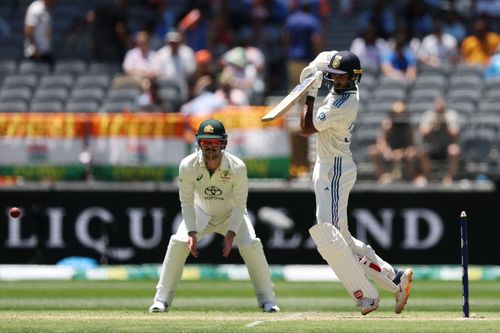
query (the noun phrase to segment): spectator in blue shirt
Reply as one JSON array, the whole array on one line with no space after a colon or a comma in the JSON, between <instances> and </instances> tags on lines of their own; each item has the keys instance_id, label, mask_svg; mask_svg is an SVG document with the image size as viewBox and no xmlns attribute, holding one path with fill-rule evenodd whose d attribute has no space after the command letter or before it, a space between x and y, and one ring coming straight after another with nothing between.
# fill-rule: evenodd
<instances>
[{"instance_id":1,"label":"spectator in blue shirt","mask_svg":"<svg viewBox=\"0 0 500 333\"><path fill-rule=\"evenodd\" d=\"M382 72L387 76L394 79L403 80L407 80L412 81L415 79L417 71L416 64L416 58L410 49L405 47L405 41L401 38L397 38L394 46L394 50L388 53L384 58L381 68Z\"/></svg>"},{"instance_id":2,"label":"spectator in blue shirt","mask_svg":"<svg viewBox=\"0 0 500 333\"><path fill-rule=\"evenodd\" d=\"M285 31L284 40L287 52L287 61L288 83L289 88L294 87L299 81L301 71L305 67L312 61L322 48L322 34L321 23L316 16L311 13L311 6L308 4L302 4L301 8L290 15L287 19L285 25Z\"/></svg>"}]
</instances>

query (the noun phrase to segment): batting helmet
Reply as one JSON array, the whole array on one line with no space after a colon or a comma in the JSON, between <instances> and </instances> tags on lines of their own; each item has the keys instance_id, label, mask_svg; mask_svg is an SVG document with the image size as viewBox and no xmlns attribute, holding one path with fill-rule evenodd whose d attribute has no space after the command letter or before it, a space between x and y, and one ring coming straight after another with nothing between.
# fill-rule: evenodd
<instances>
[{"instance_id":1,"label":"batting helmet","mask_svg":"<svg viewBox=\"0 0 500 333\"><path fill-rule=\"evenodd\" d=\"M204 121L200 124L196 135L196 139L198 144L201 139L217 139L221 140L222 149L226 148L227 142L227 134L224 125L219 120L213 119L209 119Z\"/></svg>"},{"instance_id":2,"label":"batting helmet","mask_svg":"<svg viewBox=\"0 0 500 333\"><path fill-rule=\"evenodd\" d=\"M355 54L347 50L343 50L345 51L340 51L335 54L330 61L330 62L325 71L328 73L337 74L349 74L349 79L350 87L343 90L349 90L356 89L356 84L361 80L362 72L359 58Z\"/></svg>"}]
</instances>

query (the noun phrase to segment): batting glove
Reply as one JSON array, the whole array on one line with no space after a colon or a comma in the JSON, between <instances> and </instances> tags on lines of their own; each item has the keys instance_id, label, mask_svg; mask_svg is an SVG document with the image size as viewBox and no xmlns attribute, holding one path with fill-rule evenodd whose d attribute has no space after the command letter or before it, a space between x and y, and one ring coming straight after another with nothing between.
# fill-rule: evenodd
<instances>
[{"instance_id":1,"label":"batting glove","mask_svg":"<svg viewBox=\"0 0 500 333\"><path fill-rule=\"evenodd\" d=\"M318 94L318 90L321 86L322 84L323 74L321 71L317 71L314 75L314 81L308 93L308 96L315 98L316 98L317 94Z\"/></svg>"}]
</instances>

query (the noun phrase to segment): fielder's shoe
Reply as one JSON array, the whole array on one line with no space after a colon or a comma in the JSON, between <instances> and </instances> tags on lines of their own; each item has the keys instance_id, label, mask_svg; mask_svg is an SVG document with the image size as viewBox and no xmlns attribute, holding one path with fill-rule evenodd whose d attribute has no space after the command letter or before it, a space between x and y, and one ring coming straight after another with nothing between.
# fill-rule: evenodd
<instances>
[{"instance_id":1,"label":"fielder's shoe","mask_svg":"<svg viewBox=\"0 0 500 333\"><path fill-rule=\"evenodd\" d=\"M168 306L166 302L159 301L155 300L149 309L149 313L164 313L168 311Z\"/></svg>"},{"instance_id":2,"label":"fielder's shoe","mask_svg":"<svg viewBox=\"0 0 500 333\"><path fill-rule=\"evenodd\" d=\"M374 299L366 298L362 298L359 302L357 306L360 307L361 315L365 315L377 309L379 305L379 298Z\"/></svg>"},{"instance_id":3,"label":"fielder's shoe","mask_svg":"<svg viewBox=\"0 0 500 333\"><path fill-rule=\"evenodd\" d=\"M276 304L269 302L268 303L264 303L262 306L263 312L272 313L281 311L280 310L280 309Z\"/></svg>"},{"instance_id":4,"label":"fielder's shoe","mask_svg":"<svg viewBox=\"0 0 500 333\"><path fill-rule=\"evenodd\" d=\"M397 277L400 281L398 285L399 290L395 294L395 305L394 310L396 314L400 314L403 311L406 304L409 296L413 272L411 268L409 268L403 271L399 270L397 273Z\"/></svg>"}]
</instances>

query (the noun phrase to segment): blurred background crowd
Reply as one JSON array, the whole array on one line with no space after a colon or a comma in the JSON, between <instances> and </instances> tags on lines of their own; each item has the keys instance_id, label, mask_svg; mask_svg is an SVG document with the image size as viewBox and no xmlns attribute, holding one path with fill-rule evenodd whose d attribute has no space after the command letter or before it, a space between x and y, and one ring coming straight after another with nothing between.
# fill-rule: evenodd
<instances>
[{"instance_id":1,"label":"blurred background crowd","mask_svg":"<svg viewBox=\"0 0 500 333\"><path fill-rule=\"evenodd\" d=\"M176 113L207 116L225 106L274 105L297 83L301 70L323 50L350 49L360 57L363 71L360 87L361 108L353 136L352 149L359 168L359 178L387 183L404 179L422 187L431 179L447 184L463 177L500 179L500 1L492 0L337 0L2 0L0 4L0 112L106 112L135 111ZM293 155L292 178L308 174L315 141L302 139L294 134L297 121L293 113L287 119L292 133Z\"/></svg>"}]
</instances>

